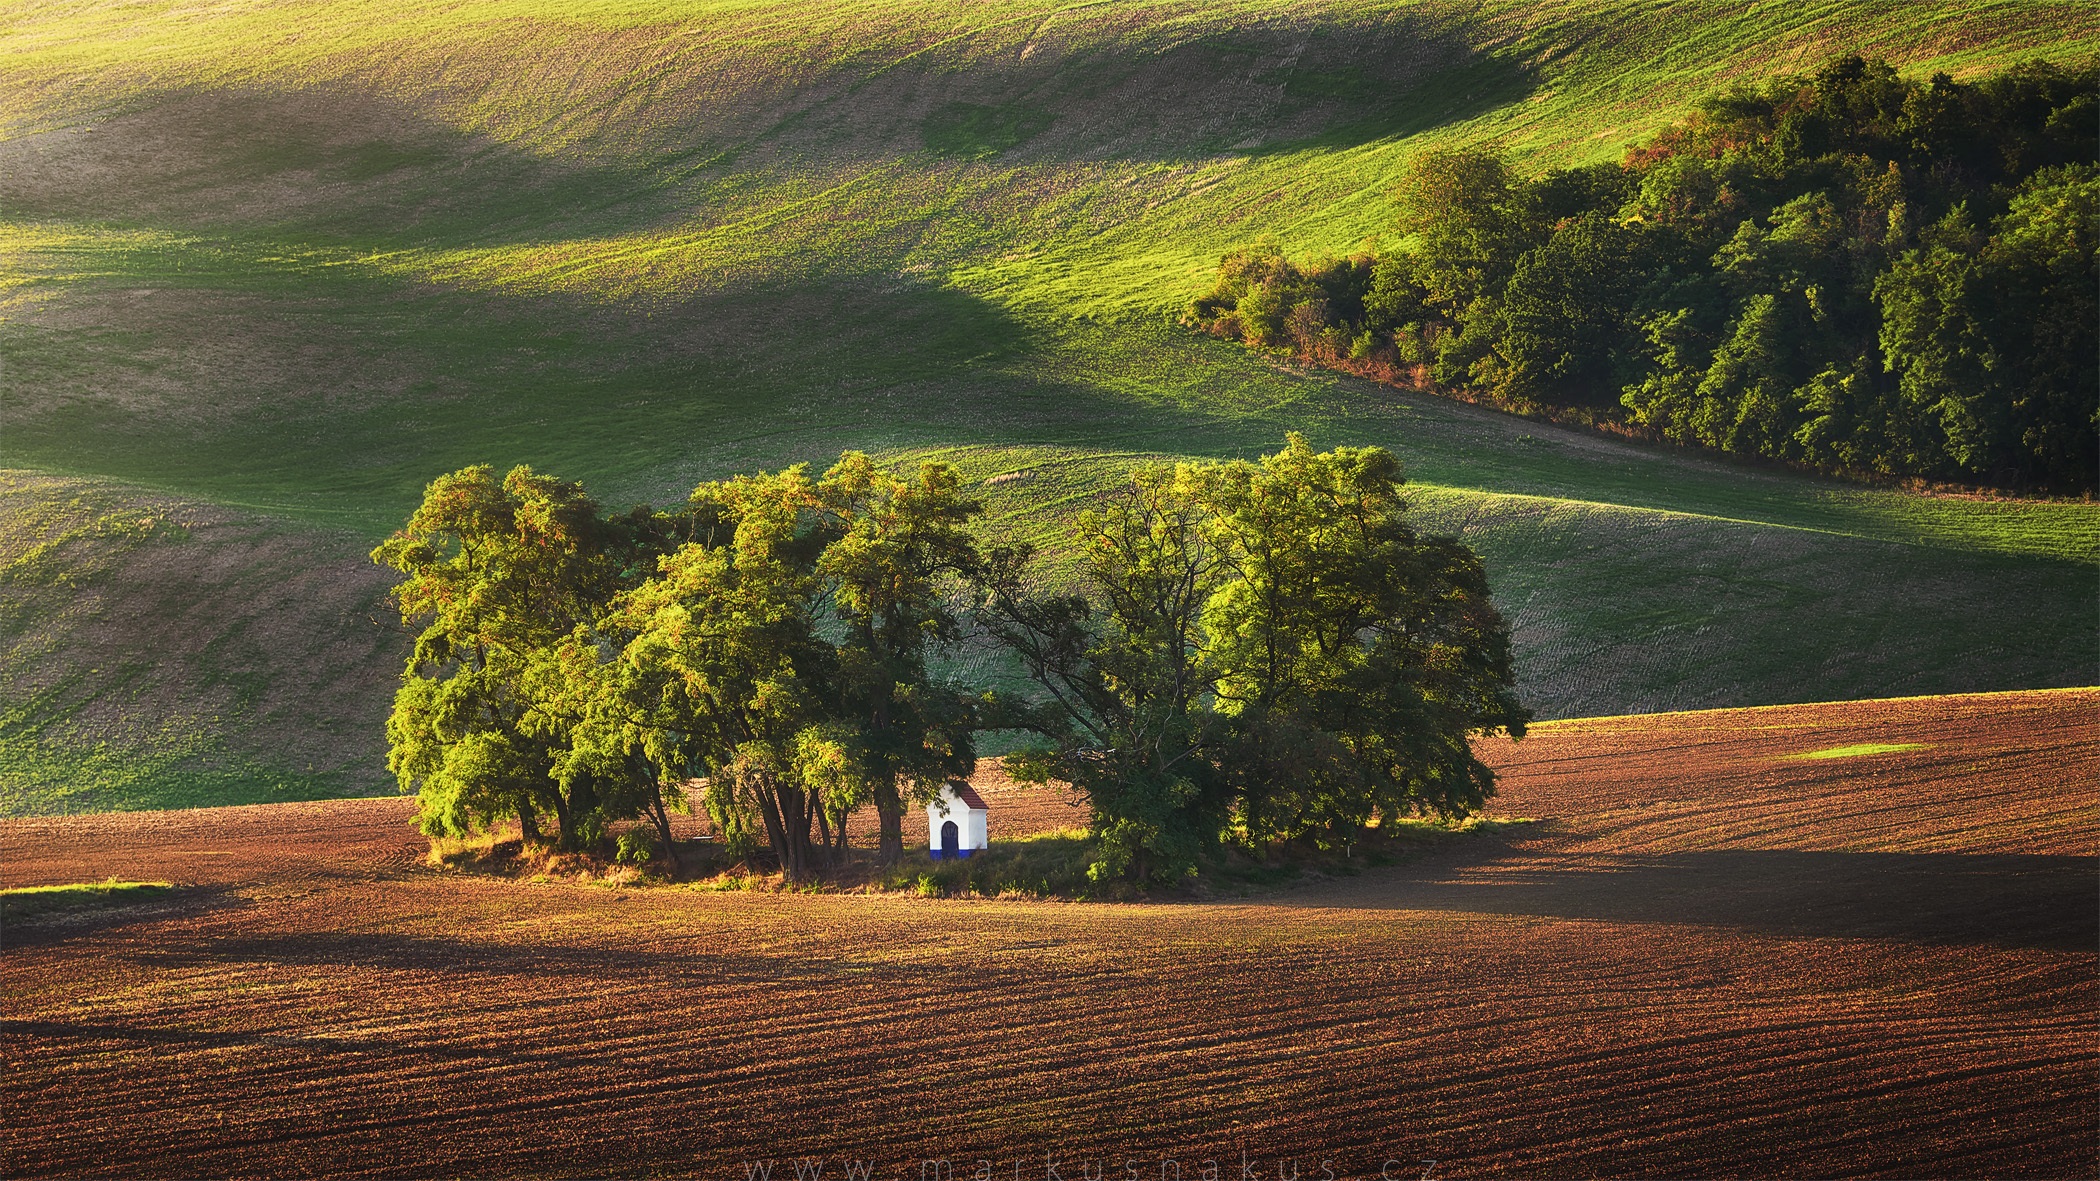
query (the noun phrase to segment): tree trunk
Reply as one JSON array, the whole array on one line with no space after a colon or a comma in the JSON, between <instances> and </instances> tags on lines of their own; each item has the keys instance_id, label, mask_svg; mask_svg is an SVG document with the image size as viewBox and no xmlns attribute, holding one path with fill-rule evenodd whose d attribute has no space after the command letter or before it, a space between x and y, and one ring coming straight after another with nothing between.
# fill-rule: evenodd
<instances>
[{"instance_id":1,"label":"tree trunk","mask_svg":"<svg viewBox=\"0 0 2100 1181\"><path fill-rule=\"evenodd\" d=\"M793 789L780 787L777 791L781 824L781 842L778 851L784 876L787 881L799 883L807 875L803 848L806 844L807 818L799 814ZM797 840L799 834L805 839Z\"/></svg>"},{"instance_id":2,"label":"tree trunk","mask_svg":"<svg viewBox=\"0 0 2100 1181\"><path fill-rule=\"evenodd\" d=\"M896 770L893 762L874 784L873 799L879 821L878 863L887 866L896 864L903 856L902 820L904 811L898 788ZM871 720L873 732L879 734L889 728L889 710L887 701L878 701ZM871 651L876 648L873 630L871 625L864 635Z\"/></svg>"},{"instance_id":3,"label":"tree trunk","mask_svg":"<svg viewBox=\"0 0 2100 1181\"><path fill-rule=\"evenodd\" d=\"M552 794L558 828L556 845L559 850L570 851L572 824L572 811L567 797L557 790Z\"/></svg>"},{"instance_id":4,"label":"tree trunk","mask_svg":"<svg viewBox=\"0 0 2100 1181\"><path fill-rule=\"evenodd\" d=\"M894 864L902 858L904 852L902 827L904 808L895 779L891 777L875 784L874 799L879 818L880 832L878 859L885 866Z\"/></svg>"},{"instance_id":5,"label":"tree trunk","mask_svg":"<svg viewBox=\"0 0 2100 1181\"><path fill-rule=\"evenodd\" d=\"M523 843L530 845L541 844L543 839L539 827L536 810L529 803L520 807L519 816Z\"/></svg>"},{"instance_id":6,"label":"tree trunk","mask_svg":"<svg viewBox=\"0 0 2100 1181\"><path fill-rule=\"evenodd\" d=\"M789 880L798 883L809 879L814 865L810 839L812 801L801 789L793 787L785 787L781 789L784 844L783 868Z\"/></svg>"},{"instance_id":7,"label":"tree trunk","mask_svg":"<svg viewBox=\"0 0 2100 1181\"><path fill-rule=\"evenodd\" d=\"M787 881L799 883L808 880L812 861L810 842L810 800L799 788L783 784L770 774L765 774L757 793L767 828L770 842Z\"/></svg>"},{"instance_id":8,"label":"tree trunk","mask_svg":"<svg viewBox=\"0 0 2100 1181\"><path fill-rule=\"evenodd\" d=\"M576 830L578 819L594 811L598 804L593 781L588 775L579 778L566 794L557 788L554 794L561 817L561 831L557 848L565 852L583 852L580 835Z\"/></svg>"},{"instance_id":9,"label":"tree trunk","mask_svg":"<svg viewBox=\"0 0 2100 1181\"><path fill-rule=\"evenodd\" d=\"M773 780L761 772L754 794L758 799L761 815L767 831L768 841L781 865L784 874L788 871L789 854L786 848L783 819Z\"/></svg>"},{"instance_id":10,"label":"tree trunk","mask_svg":"<svg viewBox=\"0 0 2100 1181\"><path fill-rule=\"evenodd\" d=\"M652 817L671 864L674 879L683 875L683 869L669 825L667 809L663 799L660 780L652 773L648 776L651 788Z\"/></svg>"}]
</instances>

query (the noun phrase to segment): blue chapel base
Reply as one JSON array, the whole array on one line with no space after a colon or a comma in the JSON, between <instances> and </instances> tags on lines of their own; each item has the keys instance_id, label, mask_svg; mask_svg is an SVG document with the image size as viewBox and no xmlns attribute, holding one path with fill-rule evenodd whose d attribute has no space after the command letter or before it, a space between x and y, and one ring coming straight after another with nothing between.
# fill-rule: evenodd
<instances>
[{"instance_id":1,"label":"blue chapel base","mask_svg":"<svg viewBox=\"0 0 2100 1181\"><path fill-rule=\"evenodd\" d=\"M947 851L939 849L930 849L929 852L932 859L939 860L951 856ZM970 857L974 852L981 851L974 849L962 849L954 852L952 856L958 859Z\"/></svg>"}]
</instances>

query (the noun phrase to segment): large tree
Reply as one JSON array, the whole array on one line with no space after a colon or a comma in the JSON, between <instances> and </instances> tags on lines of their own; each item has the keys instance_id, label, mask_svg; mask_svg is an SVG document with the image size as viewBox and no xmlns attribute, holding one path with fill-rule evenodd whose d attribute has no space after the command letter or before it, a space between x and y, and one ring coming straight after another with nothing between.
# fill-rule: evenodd
<instances>
[{"instance_id":1,"label":"large tree","mask_svg":"<svg viewBox=\"0 0 2100 1181\"><path fill-rule=\"evenodd\" d=\"M706 799L717 825L734 841L761 833L790 880L806 879L844 847L847 815L868 802L879 812L884 859L901 856L905 799L922 798L940 782L974 770L971 695L928 674L928 651L956 634L946 583L975 569L975 547L962 527L975 510L946 466L930 463L903 479L850 451L819 480L804 467L701 485L693 494L694 541L663 560L659 575L623 596L608 625L570 642L570 684L589 686L575 765L606 775L631 766L647 788L692 774L708 779Z\"/></svg>"},{"instance_id":2,"label":"large tree","mask_svg":"<svg viewBox=\"0 0 2100 1181\"><path fill-rule=\"evenodd\" d=\"M900 477L857 452L847 452L816 488L831 534L815 568L830 592L830 609L843 633L836 650L835 698L840 723L825 740L828 764L843 781L866 782L878 815L880 859L890 863L903 855L902 824L907 797L923 801L947 779L968 775L975 766L973 694L929 673L929 651L958 637L958 621L952 605L959 583L975 574L979 563L975 543L964 527L980 507L962 494L960 481L948 465L927 461L910 477Z\"/></svg>"},{"instance_id":3,"label":"large tree","mask_svg":"<svg viewBox=\"0 0 2100 1181\"><path fill-rule=\"evenodd\" d=\"M1054 742L1008 758L1008 767L1025 779L1063 778L1087 796L1097 854L1094 877L1173 880L1192 871L1219 839L1229 806L1212 748L1219 730L1207 705L1213 676L1204 663L1200 619L1205 602L1216 588L1219 566L1196 494L1206 469L1183 465L1143 468L1100 506L1080 514L1075 538L1085 559L1085 587L1080 593L1042 594L1028 572L1033 554L1025 547L997 550L988 563L982 622L1017 657L1044 694L1039 707L1014 719Z\"/></svg>"},{"instance_id":4,"label":"large tree","mask_svg":"<svg viewBox=\"0 0 2100 1181\"><path fill-rule=\"evenodd\" d=\"M2100 396L2095 393L2095 358L2100 352L2100 172L2089 166L2041 171L2022 186L1988 238L1973 227L1966 208L1958 208L1878 281L1874 291L1882 307L1881 343L1907 406L1944 435L1946 452L1961 468L1999 483L2036 485L2065 493L2094 488L2100 477Z\"/></svg>"},{"instance_id":5,"label":"large tree","mask_svg":"<svg viewBox=\"0 0 2100 1181\"><path fill-rule=\"evenodd\" d=\"M1080 594L1031 594L1022 551L997 554L983 612L986 625L1015 651L1044 694L1031 726L1055 742L1009 761L1022 775L1066 777L1089 796L1100 876L1178 879L1224 837L1257 847L1300 838L1346 845L1370 825L1421 812L1459 817L1482 806L1494 776L1471 752L1470 736L1502 729L1521 736L1528 715L1513 696L1508 627L1492 605L1478 560L1456 540L1419 537L1406 523L1398 462L1377 447L1318 453L1294 434L1284 450L1260 462L1151 467L1079 524L1088 584Z\"/></svg>"},{"instance_id":6,"label":"large tree","mask_svg":"<svg viewBox=\"0 0 2100 1181\"><path fill-rule=\"evenodd\" d=\"M623 597L619 622L631 634L603 681L613 692L609 711L632 719L628 743L668 773L705 776L711 817L733 844L741 844L756 822L787 878L802 881L818 868L810 831L824 800L803 765L824 725L836 667L835 652L819 633L820 581L814 567L827 539L819 528L820 496L804 465L776 473L700 485L692 499L712 529L662 561L660 575Z\"/></svg>"},{"instance_id":7,"label":"large tree","mask_svg":"<svg viewBox=\"0 0 2100 1181\"><path fill-rule=\"evenodd\" d=\"M1233 784L1239 833L1252 844L1303 837L1349 843L1368 826L1418 812L1460 817L1480 808L1493 789L1494 773L1472 753L1469 736L1504 729L1521 736L1529 716L1514 697L1509 629L1492 603L1478 558L1456 539L1422 538L1408 525L1399 463L1383 448L1342 448L1319 454L1295 433L1284 449L1255 464L1218 465L1199 493L1227 575L1203 609L1204 662L1216 676L1216 710L1229 721L1229 743L1219 759Z\"/></svg>"},{"instance_id":8,"label":"large tree","mask_svg":"<svg viewBox=\"0 0 2100 1181\"><path fill-rule=\"evenodd\" d=\"M1398 230L1414 239L1420 272L1434 302L1453 313L1499 294L1524 252L1541 236L1541 227L1528 215L1521 182L1500 154L1480 151L1436 149L1422 153L1410 162L1397 192L1401 213Z\"/></svg>"},{"instance_id":9,"label":"large tree","mask_svg":"<svg viewBox=\"0 0 2100 1181\"><path fill-rule=\"evenodd\" d=\"M578 485L516 467L501 479L486 465L466 468L433 481L408 525L375 549L371 557L407 576L392 592L405 622L421 626L388 722L389 764L405 789L418 793L420 823L431 835L463 835L479 824L515 816L529 839L538 839L542 818L552 815L562 847L575 849L601 836L608 822L632 811L623 785L564 764L575 715L557 703L567 696L559 652L573 631L594 625L620 591L641 581L671 542L678 523L642 509L608 519Z\"/></svg>"}]
</instances>

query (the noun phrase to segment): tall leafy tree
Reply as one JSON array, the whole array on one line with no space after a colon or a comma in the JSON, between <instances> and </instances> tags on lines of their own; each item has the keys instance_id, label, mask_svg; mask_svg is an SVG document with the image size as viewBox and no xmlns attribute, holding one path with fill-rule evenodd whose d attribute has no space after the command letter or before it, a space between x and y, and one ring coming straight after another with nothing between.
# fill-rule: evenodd
<instances>
[{"instance_id":1,"label":"tall leafy tree","mask_svg":"<svg viewBox=\"0 0 2100 1181\"><path fill-rule=\"evenodd\" d=\"M848 452L827 472L816 490L832 534L815 567L830 591L830 609L842 635L837 645L835 687L840 722L825 753L841 776L850 760L859 764L850 778L868 783L880 825L880 858L891 863L903 853L902 823L907 799L924 800L947 779L968 775L975 766L973 694L929 673L929 651L957 639L956 591L978 569L977 549L965 526L980 507L962 494L960 480L947 465L927 461L911 477L898 477L859 452Z\"/></svg>"},{"instance_id":2,"label":"tall leafy tree","mask_svg":"<svg viewBox=\"0 0 2100 1181\"><path fill-rule=\"evenodd\" d=\"M806 768L827 720L836 654L819 632L822 585L815 568L827 539L821 527L819 491L803 465L777 473L703 484L693 494L696 512L710 527L661 562L658 575L621 597L616 623L627 642L591 672L601 696L596 722L606 751L645 761L659 779L690 774L707 778L706 803L719 829L738 847L760 831L788 879L804 880L819 868L811 831L825 800Z\"/></svg>"},{"instance_id":3,"label":"tall leafy tree","mask_svg":"<svg viewBox=\"0 0 2100 1181\"><path fill-rule=\"evenodd\" d=\"M1259 463L1216 467L1201 492L1209 529L1230 573L1204 607L1205 663L1216 676L1216 708L1230 723L1231 741L1220 759L1235 788L1240 832L1256 843L1309 835L1350 842L1368 825L1420 812L1460 817L1481 807L1493 789L1494 773L1472 753L1469 736L1502 730L1521 736L1529 716L1514 696L1509 629L1492 604L1478 558L1456 540L1422 538L1408 525L1399 463L1383 448L1342 448L1320 454L1295 433L1284 448Z\"/></svg>"},{"instance_id":4,"label":"tall leafy tree","mask_svg":"<svg viewBox=\"0 0 2100 1181\"><path fill-rule=\"evenodd\" d=\"M975 570L975 547L963 527L976 509L946 465L927 464L905 479L850 451L819 480L805 467L702 485L693 496L697 539L663 560L658 576L623 596L611 626L571 640L571 684L590 686L573 764L588 770L630 768L645 788L695 775L708 779L706 800L717 824L733 841L761 834L789 879L808 878L843 849L847 816L865 803L878 810L884 859L901 856L904 804L975 768L972 695L929 674L929 652L957 635L950 583ZM655 817L663 816L660 791L645 795Z\"/></svg>"},{"instance_id":5,"label":"tall leafy tree","mask_svg":"<svg viewBox=\"0 0 2100 1181\"><path fill-rule=\"evenodd\" d=\"M618 787L590 774L562 771L574 717L556 704L563 693L558 651L574 630L591 627L621 589L639 582L671 540L677 525L641 507L622 518L605 518L580 486L517 467L501 478L483 464L434 480L407 526L376 548L371 557L406 576L392 593L405 622L421 626L388 722L389 764L405 789L418 792L420 824L431 834L462 835L479 823L516 816L529 839L538 839L544 817L554 817L561 846L575 849L597 838L627 805Z\"/></svg>"},{"instance_id":6,"label":"tall leafy tree","mask_svg":"<svg viewBox=\"0 0 2100 1181\"><path fill-rule=\"evenodd\" d=\"M1645 269L1640 233L1599 212L1584 212L1556 228L1545 243L1519 258L1504 289L1504 334L1497 347L1505 362L1505 393L1517 400L1536 403L1558 400L1588 405L1616 405L1630 350L1628 328Z\"/></svg>"},{"instance_id":7,"label":"tall leafy tree","mask_svg":"<svg viewBox=\"0 0 2100 1181\"><path fill-rule=\"evenodd\" d=\"M1438 149L1423 153L1410 163L1398 191L1401 214L1398 229L1416 239L1415 255L1432 300L1448 310L1458 311L1499 295L1521 257L1542 236L1539 224L1527 215L1521 186L1504 157L1491 151Z\"/></svg>"},{"instance_id":8,"label":"tall leafy tree","mask_svg":"<svg viewBox=\"0 0 2100 1181\"><path fill-rule=\"evenodd\" d=\"M1908 406L1943 432L1947 454L1965 471L2008 483L2031 483L2065 492L2093 488L2100 479L2100 398L2094 391L2094 357L2100 353L2100 234L2100 173L2090 166L2040 172L2022 187L1988 237L1976 230L1963 207L1939 222L1925 244L1905 255L1874 288L1883 310L1881 344Z\"/></svg>"},{"instance_id":9,"label":"tall leafy tree","mask_svg":"<svg viewBox=\"0 0 2100 1181\"><path fill-rule=\"evenodd\" d=\"M1101 506L1082 513L1075 527L1087 574L1085 593L1041 594L1027 575L1031 553L1025 548L995 551L988 564L982 621L1017 657L1045 694L1041 707L1016 719L1055 743L1008 757L1008 767L1026 779L1064 778L1088 796L1098 857L1090 870L1097 879L1175 880L1191 872L1217 843L1230 806L1212 747L1220 732L1207 706L1213 680L1203 661L1201 614L1221 572L1197 496L1207 469L1183 465L1143 468Z\"/></svg>"},{"instance_id":10,"label":"tall leafy tree","mask_svg":"<svg viewBox=\"0 0 2100 1181\"><path fill-rule=\"evenodd\" d=\"M1105 506L1082 516L1078 536L1088 567L1083 595L1030 595L1019 552L997 554L984 617L1045 691L1034 725L1056 745L1008 761L1023 774L1067 776L1091 800L1099 877L1178 878L1227 837L1257 846L1304 837L1347 844L1373 823L1420 811L1460 816L1480 807L1493 787L1493 773L1470 752L1470 735L1504 729L1520 735L1528 716L1513 695L1508 628L1492 605L1478 560L1455 540L1420 538L1405 524L1399 465L1381 448L1317 452L1295 434L1284 450L1255 464L1191 464L1143 469Z\"/></svg>"}]
</instances>

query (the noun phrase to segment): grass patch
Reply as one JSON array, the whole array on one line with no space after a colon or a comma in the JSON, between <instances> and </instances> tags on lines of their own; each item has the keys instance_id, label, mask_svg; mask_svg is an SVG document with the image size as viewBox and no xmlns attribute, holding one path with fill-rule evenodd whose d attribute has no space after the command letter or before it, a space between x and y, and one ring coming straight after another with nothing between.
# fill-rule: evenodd
<instances>
[{"instance_id":1,"label":"grass patch","mask_svg":"<svg viewBox=\"0 0 2100 1181\"><path fill-rule=\"evenodd\" d=\"M15 888L0 890L0 921L17 921L55 913L122 906L151 900L164 896L173 889L171 883L122 881L112 878L101 882L64 884Z\"/></svg>"},{"instance_id":2,"label":"grass patch","mask_svg":"<svg viewBox=\"0 0 2100 1181\"><path fill-rule=\"evenodd\" d=\"M0 711L0 816L51 816L117 811L180 809L357 797L371 793L370 784L345 775L294 773L231 750L207 723L186 733L178 723L153 734L128 736L118 741L74 738L51 727L18 729L18 711Z\"/></svg>"},{"instance_id":3,"label":"grass patch","mask_svg":"<svg viewBox=\"0 0 2100 1181\"><path fill-rule=\"evenodd\" d=\"M1870 756L1930 749L1932 744L1920 743L1857 743L1783 756L1783 760L1827 760Z\"/></svg>"}]
</instances>

